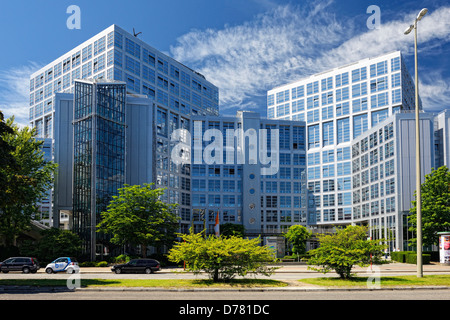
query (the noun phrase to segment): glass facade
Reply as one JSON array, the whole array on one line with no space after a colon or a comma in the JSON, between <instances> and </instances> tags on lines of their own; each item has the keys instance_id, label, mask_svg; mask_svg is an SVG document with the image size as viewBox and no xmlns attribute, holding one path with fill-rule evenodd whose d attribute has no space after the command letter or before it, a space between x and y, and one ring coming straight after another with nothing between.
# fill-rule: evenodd
<instances>
[{"instance_id":1,"label":"glass facade","mask_svg":"<svg viewBox=\"0 0 450 320\"><path fill-rule=\"evenodd\" d=\"M353 193L348 188L352 178L351 161L349 156L352 141L400 110L414 110L414 87L411 77L406 69L400 52L394 52L371 59L366 59L350 65L334 69L269 91L267 97L268 118L293 120L305 119L307 124L306 133L308 161L307 173L309 190L309 209L312 222L314 216L318 224L349 223L357 217L352 212ZM378 208L375 203L369 211ZM376 177L377 173L373 170L372 177ZM371 177L368 171L367 178Z\"/></svg>"},{"instance_id":2,"label":"glass facade","mask_svg":"<svg viewBox=\"0 0 450 320\"><path fill-rule=\"evenodd\" d=\"M92 254L96 252L96 245L99 240L96 234L96 226L100 220L101 212L105 211L108 204L114 195L118 194L117 190L125 184L125 110L126 84L76 82L74 100L74 151L73 226L74 230L83 239L83 250Z\"/></svg>"},{"instance_id":3,"label":"glass facade","mask_svg":"<svg viewBox=\"0 0 450 320\"><path fill-rule=\"evenodd\" d=\"M306 172L305 126L303 122L274 121L261 118L249 125L248 120L244 117L237 116L236 118L224 117L192 118L196 122L200 122L203 134L207 129L218 129L223 135L223 144L228 145L226 130L246 129L267 130L267 147L271 151L271 136L275 135L274 130L278 130L279 164L278 171L272 175L266 175L260 174L260 164L249 164L248 158L244 164L239 164L235 153L232 164L227 161L227 150L223 150L223 164L192 164L192 219L195 231L200 232L203 228L203 218L208 232L212 234L216 214L219 213L220 223L233 223L245 225L247 234L268 236L273 235L279 235L287 230L292 224L300 224L307 225ZM212 142L204 140L202 144L203 149ZM256 211L257 223L250 218ZM195 140L191 145L195 149ZM236 144L239 138L237 134Z\"/></svg>"}]
</instances>

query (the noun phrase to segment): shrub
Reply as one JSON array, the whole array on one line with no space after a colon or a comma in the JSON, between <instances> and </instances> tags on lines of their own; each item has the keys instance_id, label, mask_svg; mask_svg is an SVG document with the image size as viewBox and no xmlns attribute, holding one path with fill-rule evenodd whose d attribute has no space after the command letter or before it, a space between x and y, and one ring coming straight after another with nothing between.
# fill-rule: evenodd
<instances>
[{"instance_id":1,"label":"shrub","mask_svg":"<svg viewBox=\"0 0 450 320\"><path fill-rule=\"evenodd\" d=\"M108 262L106 261L101 261L97 263L96 266L97 267L106 267L108 266Z\"/></svg>"},{"instance_id":2,"label":"shrub","mask_svg":"<svg viewBox=\"0 0 450 320\"><path fill-rule=\"evenodd\" d=\"M361 267L368 266L371 261L376 264L380 262L385 246L382 244L383 240L367 240L367 228L359 226L349 226L346 228L337 230L336 234L328 235L319 235L320 246L316 249L309 251L311 257L308 262L309 266L308 269L316 270L325 274L333 270L342 278L346 279L351 277L351 270L355 264Z\"/></svg>"},{"instance_id":3,"label":"shrub","mask_svg":"<svg viewBox=\"0 0 450 320\"><path fill-rule=\"evenodd\" d=\"M246 276L249 272L258 273L268 276L273 273L274 268L270 268L266 265L276 262L274 251L266 246L260 246L260 238L250 239L245 239L233 236L229 237L221 237L210 236L205 239L201 234L179 234L183 241L175 244L173 248L169 251L168 257L170 261L177 263L186 261L186 270L198 274L203 271L209 274L210 278L215 282L222 280L231 280L237 275L242 276Z\"/></svg>"},{"instance_id":4,"label":"shrub","mask_svg":"<svg viewBox=\"0 0 450 320\"><path fill-rule=\"evenodd\" d=\"M409 253L406 257L406 263L413 264L417 264L417 254L415 253ZM425 264L429 264L431 259L431 255L427 254L422 254L422 263Z\"/></svg>"}]
</instances>

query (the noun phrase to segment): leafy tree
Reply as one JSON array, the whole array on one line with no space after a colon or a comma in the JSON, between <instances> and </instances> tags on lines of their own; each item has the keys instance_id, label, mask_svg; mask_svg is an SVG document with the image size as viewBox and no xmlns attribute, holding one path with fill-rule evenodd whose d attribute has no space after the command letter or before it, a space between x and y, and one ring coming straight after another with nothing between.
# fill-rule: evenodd
<instances>
[{"instance_id":1,"label":"leafy tree","mask_svg":"<svg viewBox=\"0 0 450 320\"><path fill-rule=\"evenodd\" d=\"M126 185L122 188L118 190L119 196L113 196L113 200L109 204L106 211L101 214L102 220L98 225L98 232L103 232L112 236L111 243L121 245L125 244L140 245L143 251L143 256L146 257L146 250L147 246L159 246L173 242L178 224L178 218L175 212L176 204L166 204L159 199L164 193L164 189L155 189L153 184L144 184L143 186L139 185L133 186Z\"/></svg>"},{"instance_id":2,"label":"leafy tree","mask_svg":"<svg viewBox=\"0 0 450 320\"><path fill-rule=\"evenodd\" d=\"M41 148L43 141L36 140L36 130L28 127L20 128L14 122L13 117L6 121L5 126L11 128L4 131L1 137L1 143L8 145L9 153L2 154L3 164L0 168L0 177L2 177L0 200L0 233L4 236L6 245L9 246L13 244L17 236L22 232L28 229L30 221L34 214L38 214L38 208L37 203L46 196L46 192L52 187L53 181L53 175L56 169L57 165L52 162L47 162L44 158L44 153ZM12 161L6 160L5 162L5 158L11 157Z\"/></svg>"},{"instance_id":3,"label":"leafy tree","mask_svg":"<svg viewBox=\"0 0 450 320\"><path fill-rule=\"evenodd\" d=\"M205 239L200 232L197 234L179 235L182 241L175 244L169 252L168 259L174 263L186 262L186 270L198 274L203 271L209 274L210 278L215 282L233 279L236 275L245 276L250 272L259 273L268 276L272 274L275 269L267 266L276 261L273 250L266 246L260 246L260 238L246 239L234 236L227 237L211 235Z\"/></svg>"},{"instance_id":4,"label":"leafy tree","mask_svg":"<svg viewBox=\"0 0 450 320\"><path fill-rule=\"evenodd\" d=\"M425 176L425 181L421 186L421 194L422 204L421 208L422 216L422 240L424 245L438 245L438 238L437 233L440 232L450 231L450 172L446 165L437 169L433 169L431 173ZM408 218L411 225L409 230L415 233L417 232L417 203L415 199L412 203L413 207L409 210L411 214ZM417 239L412 238L410 241L410 245L415 247L417 244Z\"/></svg>"},{"instance_id":5,"label":"leafy tree","mask_svg":"<svg viewBox=\"0 0 450 320\"><path fill-rule=\"evenodd\" d=\"M373 263L380 263L385 245L382 244L385 240L367 240L367 228L360 226L348 226L347 228L337 230L336 234L328 235L319 235L319 240L320 244L319 248L309 251L311 257L308 262L308 269L315 270L325 274L333 270L342 278L346 279L351 277L351 271L354 265L364 267L369 265L371 258Z\"/></svg>"},{"instance_id":6,"label":"leafy tree","mask_svg":"<svg viewBox=\"0 0 450 320\"><path fill-rule=\"evenodd\" d=\"M61 230L56 228L52 228L47 230L42 231L43 238L36 242L29 242L23 245L21 249L21 254L28 256L32 256L37 258L41 261L50 262L59 257L78 257L81 253L81 240L78 235L68 230Z\"/></svg>"},{"instance_id":7,"label":"leafy tree","mask_svg":"<svg viewBox=\"0 0 450 320\"><path fill-rule=\"evenodd\" d=\"M292 244L292 249L293 253L300 254L304 254L306 251L306 239L307 241L310 237L311 239L312 234L307 228L301 225L294 225L289 228L287 233L283 234L284 236L288 241L288 242Z\"/></svg>"},{"instance_id":8,"label":"leafy tree","mask_svg":"<svg viewBox=\"0 0 450 320\"><path fill-rule=\"evenodd\" d=\"M225 237L234 236L243 238L245 234L245 228L243 225L231 223L226 223L221 226L221 234Z\"/></svg>"},{"instance_id":9,"label":"leafy tree","mask_svg":"<svg viewBox=\"0 0 450 320\"><path fill-rule=\"evenodd\" d=\"M4 139L4 135L9 134L13 134L14 130L4 121L4 117L2 112L0 110L0 168L10 167L15 166L15 161L13 156L11 152L15 149ZM0 170L0 199L6 199L7 195L7 172Z\"/></svg>"}]
</instances>

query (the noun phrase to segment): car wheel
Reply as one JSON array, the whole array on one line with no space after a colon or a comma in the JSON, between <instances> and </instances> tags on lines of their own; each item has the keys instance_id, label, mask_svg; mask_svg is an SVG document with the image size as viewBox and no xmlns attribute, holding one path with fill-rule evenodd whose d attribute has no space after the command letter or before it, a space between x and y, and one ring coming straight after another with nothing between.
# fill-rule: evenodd
<instances>
[{"instance_id":1,"label":"car wheel","mask_svg":"<svg viewBox=\"0 0 450 320\"><path fill-rule=\"evenodd\" d=\"M150 269L152 268L146 268L145 271L146 274L150 274L154 272Z\"/></svg>"},{"instance_id":2,"label":"car wheel","mask_svg":"<svg viewBox=\"0 0 450 320\"><path fill-rule=\"evenodd\" d=\"M54 271L50 268L48 268L45 270L47 274L52 274L53 272Z\"/></svg>"},{"instance_id":3,"label":"car wheel","mask_svg":"<svg viewBox=\"0 0 450 320\"><path fill-rule=\"evenodd\" d=\"M6 274L7 273L10 271L4 270L1 271Z\"/></svg>"},{"instance_id":4,"label":"car wheel","mask_svg":"<svg viewBox=\"0 0 450 320\"><path fill-rule=\"evenodd\" d=\"M116 268L115 271L116 274L119 274L123 271L119 268Z\"/></svg>"},{"instance_id":5,"label":"car wheel","mask_svg":"<svg viewBox=\"0 0 450 320\"><path fill-rule=\"evenodd\" d=\"M22 269L23 273L27 274L30 273L30 268L26 267L25 267Z\"/></svg>"},{"instance_id":6,"label":"car wheel","mask_svg":"<svg viewBox=\"0 0 450 320\"><path fill-rule=\"evenodd\" d=\"M75 270L73 269L70 269L66 270L66 273L70 274L74 274L75 272Z\"/></svg>"}]
</instances>

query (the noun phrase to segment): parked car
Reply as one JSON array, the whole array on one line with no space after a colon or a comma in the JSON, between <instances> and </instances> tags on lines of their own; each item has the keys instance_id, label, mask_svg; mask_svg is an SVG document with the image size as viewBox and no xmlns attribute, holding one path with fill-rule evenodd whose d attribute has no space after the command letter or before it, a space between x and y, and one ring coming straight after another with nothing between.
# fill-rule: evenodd
<instances>
[{"instance_id":1,"label":"parked car","mask_svg":"<svg viewBox=\"0 0 450 320\"><path fill-rule=\"evenodd\" d=\"M24 273L36 273L40 268L38 261L34 258L26 257L11 257L2 262L0 262L0 271L4 273L7 273L11 271L20 271Z\"/></svg>"},{"instance_id":2,"label":"parked car","mask_svg":"<svg viewBox=\"0 0 450 320\"><path fill-rule=\"evenodd\" d=\"M61 272L72 273L77 273L81 270L80 269L79 265L76 259L72 257L60 257L52 262L46 266L45 271L49 274Z\"/></svg>"},{"instance_id":3,"label":"parked car","mask_svg":"<svg viewBox=\"0 0 450 320\"><path fill-rule=\"evenodd\" d=\"M124 273L144 273L149 274L161 270L160 262L156 260L152 259L134 259L124 264L115 265L110 269L117 274Z\"/></svg>"}]
</instances>

